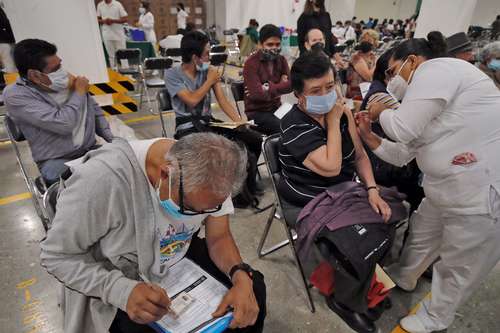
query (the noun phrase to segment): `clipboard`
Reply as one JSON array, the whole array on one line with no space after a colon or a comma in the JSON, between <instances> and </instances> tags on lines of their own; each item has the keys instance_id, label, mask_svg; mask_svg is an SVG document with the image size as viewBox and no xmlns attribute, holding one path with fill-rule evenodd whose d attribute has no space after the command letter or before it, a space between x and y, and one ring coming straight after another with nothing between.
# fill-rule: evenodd
<instances>
[{"instance_id":1,"label":"clipboard","mask_svg":"<svg viewBox=\"0 0 500 333\"><path fill-rule=\"evenodd\" d=\"M181 294L187 293L196 300L184 311L175 318L167 315L159 321L149 324L157 333L215 333L222 332L228 328L233 318L233 313L230 311L221 317L215 318L211 316L222 300L228 289L221 283L200 267L189 259L185 258L170 267L168 272L164 279L158 284L166 290L172 300Z\"/></svg>"}]
</instances>

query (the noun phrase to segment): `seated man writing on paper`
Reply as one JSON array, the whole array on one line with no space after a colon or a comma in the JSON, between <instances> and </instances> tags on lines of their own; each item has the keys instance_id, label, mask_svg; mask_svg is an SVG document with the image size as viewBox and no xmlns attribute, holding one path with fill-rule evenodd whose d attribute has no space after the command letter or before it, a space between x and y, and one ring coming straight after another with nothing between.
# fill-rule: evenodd
<instances>
[{"instance_id":1,"label":"seated man writing on paper","mask_svg":"<svg viewBox=\"0 0 500 333\"><path fill-rule=\"evenodd\" d=\"M245 108L245 112L250 120L254 120L257 126L259 131L267 135L271 135L280 131L280 119L273 114L281 105L281 96L292 92L289 77L290 71L286 58L280 54L281 50L281 31L276 25L268 24L261 28L259 35L259 50L251 55L244 64L243 73L245 92L244 96Z\"/></svg>"},{"instance_id":2,"label":"seated man writing on paper","mask_svg":"<svg viewBox=\"0 0 500 333\"><path fill-rule=\"evenodd\" d=\"M88 93L89 83L87 78L81 76L75 77L68 73L62 66L62 61L57 55L57 50L56 46L45 41L37 39L26 39L16 44L14 51L14 59L20 75L16 83L8 86L3 93L8 114L19 128L29 143L33 158L48 186L56 181L67 168L64 163L82 156L89 151L96 148L96 134L110 143L113 137L102 110Z\"/></svg>"},{"instance_id":3,"label":"seated man writing on paper","mask_svg":"<svg viewBox=\"0 0 500 333\"><path fill-rule=\"evenodd\" d=\"M237 192L245 178L247 155L237 144L221 136L210 133L200 133L187 136L177 141L163 138L128 142L119 138L97 150L90 152L81 163L72 169L72 174L64 184L57 203L57 210L53 224L41 246L41 264L64 285L63 299L64 333L109 332L113 333L154 332L147 324L160 320L169 310L172 294L158 286L169 273L170 267L187 257L230 289L212 316L223 316L231 307L234 315L230 328L241 328L236 332L262 332L266 309L265 302L266 294L263 275L244 264L229 229L229 215L234 212L230 194ZM205 239L197 237L201 223L205 223ZM140 282L140 275L153 283Z\"/></svg>"}]
</instances>

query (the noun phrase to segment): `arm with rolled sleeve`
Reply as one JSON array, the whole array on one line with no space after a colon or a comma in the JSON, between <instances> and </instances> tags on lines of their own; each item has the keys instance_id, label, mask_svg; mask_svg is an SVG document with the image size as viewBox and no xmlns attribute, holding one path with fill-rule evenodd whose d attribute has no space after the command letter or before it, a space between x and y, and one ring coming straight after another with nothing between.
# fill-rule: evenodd
<instances>
[{"instance_id":1,"label":"arm with rolled sleeve","mask_svg":"<svg viewBox=\"0 0 500 333\"><path fill-rule=\"evenodd\" d=\"M90 107L92 107L94 111L95 115L95 124L96 134L102 138L107 142L112 142L113 136L112 132L111 132L109 124L101 108L95 101L92 97L88 96Z\"/></svg>"},{"instance_id":2,"label":"arm with rolled sleeve","mask_svg":"<svg viewBox=\"0 0 500 333\"><path fill-rule=\"evenodd\" d=\"M73 91L68 101L60 107L49 104L48 102L39 98L32 94L7 94L5 97L5 103L9 112L17 122L19 120L31 125L57 134L66 135L71 135L79 120L82 106L86 101L86 97Z\"/></svg>"},{"instance_id":3,"label":"arm with rolled sleeve","mask_svg":"<svg viewBox=\"0 0 500 333\"><path fill-rule=\"evenodd\" d=\"M101 299L103 303L112 305L125 311L129 295L138 282L128 278L118 269L110 270L104 266L104 262L97 261L92 254L92 249L100 244L112 232L116 235L116 229L123 229L121 225L132 217L126 215L129 200L121 189L129 185L119 183L125 181L106 173L96 174L94 169L83 167L73 173L67 182L67 186L62 192L57 205L57 211L52 228L48 231L46 239L41 243L41 264L54 276L67 287L87 296ZM101 196L100 201L96 196ZM110 200L101 200L105 198Z\"/></svg>"}]
</instances>

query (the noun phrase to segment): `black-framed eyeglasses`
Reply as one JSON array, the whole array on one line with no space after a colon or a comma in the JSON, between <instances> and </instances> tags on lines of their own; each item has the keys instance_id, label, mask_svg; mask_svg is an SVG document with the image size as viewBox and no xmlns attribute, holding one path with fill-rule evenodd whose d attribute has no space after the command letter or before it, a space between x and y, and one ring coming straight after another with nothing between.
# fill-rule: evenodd
<instances>
[{"instance_id":1,"label":"black-framed eyeglasses","mask_svg":"<svg viewBox=\"0 0 500 333\"><path fill-rule=\"evenodd\" d=\"M209 214L217 212L221 210L222 208L222 204L221 204L214 208L201 211L197 211L188 209L184 206L184 200L183 179L182 167L179 163L179 176L180 174L179 181L179 212L184 215L193 216L205 214Z\"/></svg>"}]
</instances>

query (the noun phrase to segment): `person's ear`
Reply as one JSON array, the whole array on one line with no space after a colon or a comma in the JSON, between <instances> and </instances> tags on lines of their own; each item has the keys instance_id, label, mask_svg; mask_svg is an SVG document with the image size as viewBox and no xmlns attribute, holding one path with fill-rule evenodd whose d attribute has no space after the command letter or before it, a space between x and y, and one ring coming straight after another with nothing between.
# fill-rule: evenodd
<instances>
[{"instance_id":1,"label":"person's ear","mask_svg":"<svg viewBox=\"0 0 500 333\"><path fill-rule=\"evenodd\" d=\"M408 57L408 61L410 64L410 66L411 70L415 70L418 65L418 60L417 56L413 55L409 55Z\"/></svg>"},{"instance_id":2,"label":"person's ear","mask_svg":"<svg viewBox=\"0 0 500 333\"><path fill-rule=\"evenodd\" d=\"M27 72L27 76L28 80L35 84L47 87L52 83L49 78L46 74L34 69L29 69Z\"/></svg>"},{"instance_id":3,"label":"person's ear","mask_svg":"<svg viewBox=\"0 0 500 333\"><path fill-rule=\"evenodd\" d=\"M163 163L165 164L160 165L160 178L162 179L166 179L171 173L171 166L169 162Z\"/></svg>"}]
</instances>

